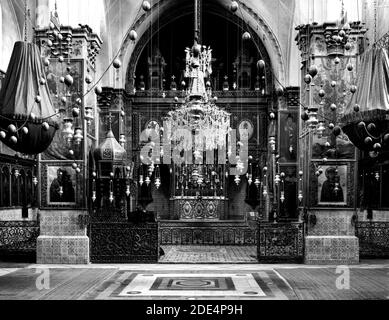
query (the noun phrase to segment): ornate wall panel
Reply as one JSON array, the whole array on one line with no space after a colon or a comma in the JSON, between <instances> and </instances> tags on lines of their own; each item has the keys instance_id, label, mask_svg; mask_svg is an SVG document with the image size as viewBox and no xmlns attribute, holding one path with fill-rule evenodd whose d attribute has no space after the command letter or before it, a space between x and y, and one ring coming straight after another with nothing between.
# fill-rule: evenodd
<instances>
[{"instance_id":1,"label":"ornate wall panel","mask_svg":"<svg viewBox=\"0 0 389 320\"><path fill-rule=\"evenodd\" d=\"M389 258L389 222L358 222L356 226L356 235L359 239L360 251L360 257L365 259L378 258Z\"/></svg>"},{"instance_id":2,"label":"ornate wall panel","mask_svg":"<svg viewBox=\"0 0 389 320\"><path fill-rule=\"evenodd\" d=\"M257 234L257 230L255 226L251 226L246 223L238 222L214 222L210 223L182 222L170 222L164 221L160 223L159 234L161 245L256 245Z\"/></svg>"},{"instance_id":3,"label":"ornate wall panel","mask_svg":"<svg viewBox=\"0 0 389 320\"><path fill-rule=\"evenodd\" d=\"M287 262L295 262L302 263L304 258L304 223L259 223L258 258L260 262L272 263Z\"/></svg>"},{"instance_id":4,"label":"ornate wall panel","mask_svg":"<svg viewBox=\"0 0 389 320\"><path fill-rule=\"evenodd\" d=\"M91 250L91 263L157 263L159 256L158 233L158 225L155 223L149 223L135 224L124 222L108 222L104 223L92 223L90 228Z\"/></svg>"},{"instance_id":5,"label":"ornate wall panel","mask_svg":"<svg viewBox=\"0 0 389 320\"><path fill-rule=\"evenodd\" d=\"M40 233L39 224L36 222L0 222L0 260L14 260L30 262L31 261L35 261L36 257L36 249L37 239Z\"/></svg>"}]
</instances>

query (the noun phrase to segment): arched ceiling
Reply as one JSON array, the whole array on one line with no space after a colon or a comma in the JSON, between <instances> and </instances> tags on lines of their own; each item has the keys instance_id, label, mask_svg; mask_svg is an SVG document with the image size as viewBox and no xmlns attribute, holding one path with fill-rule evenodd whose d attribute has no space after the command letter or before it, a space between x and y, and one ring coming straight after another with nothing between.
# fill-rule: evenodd
<instances>
[{"instance_id":1,"label":"arched ceiling","mask_svg":"<svg viewBox=\"0 0 389 320\"><path fill-rule=\"evenodd\" d=\"M290 48L294 41L293 24L295 8L295 0L287 0L271 1L265 0L261 1L255 0L246 0L244 1L239 1L241 8L236 14L244 19L248 24L261 38L270 56L275 73L282 83L289 85L288 75L289 55ZM119 51L125 34L133 25L138 19L141 23L135 27L140 38L148 29L151 23L158 23L160 15L168 14L175 8L177 9L183 1L170 1L166 0L150 1L155 7L149 15L142 17L144 13L141 9L142 0L126 0L122 1L114 0L105 0L107 11L107 27L113 55ZM123 65L126 66L129 61L134 48L134 44L128 42L124 44L122 55ZM207 0L217 3L222 10L229 10L231 0ZM117 80L116 85L125 83L125 72L122 72Z\"/></svg>"}]
</instances>

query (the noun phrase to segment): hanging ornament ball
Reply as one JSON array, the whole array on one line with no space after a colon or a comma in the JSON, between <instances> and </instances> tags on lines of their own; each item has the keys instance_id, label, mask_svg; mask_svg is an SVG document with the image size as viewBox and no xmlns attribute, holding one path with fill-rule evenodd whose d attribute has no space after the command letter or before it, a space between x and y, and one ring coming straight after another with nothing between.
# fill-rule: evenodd
<instances>
[{"instance_id":1,"label":"hanging ornament ball","mask_svg":"<svg viewBox=\"0 0 389 320\"><path fill-rule=\"evenodd\" d=\"M176 96L174 99L175 102L178 102L179 100L178 96L177 98Z\"/></svg>"},{"instance_id":2,"label":"hanging ornament ball","mask_svg":"<svg viewBox=\"0 0 389 320\"><path fill-rule=\"evenodd\" d=\"M10 142L14 144L17 144L18 140L16 136L12 136L11 138L10 136Z\"/></svg>"},{"instance_id":3,"label":"hanging ornament ball","mask_svg":"<svg viewBox=\"0 0 389 320\"><path fill-rule=\"evenodd\" d=\"M80 109L78 108L73 108L72 110L72 114L74 118L77 118L78 117L80 113Z\"/></svg>"},{"instance_id":4,"label":"hanging ornament ball","mask_svg":"<svg viewBox=\"0 0 389 320\"><path fill-rule=\"evenodd\" d=\"M40 85L45 85L47 83L45 78L43 77L41 77L40 81Z\"/></svg>"},{"instance_id":5,"label":"hanging ornament ball","mask_svg":"<svg viewBox=\"0 0 389 320\"><path fill-rule=\"evenodd\" d=\"M333 88L336 87L337 83L336 81L332 81L331 84L332 89Z\"/></svg>"},{"instance_id":6,"label":"hanging ornament ball","mask_svg":"<svg viewBox=\"0 0 389 320\"><path fill-rule=\"evenodd\" d=\"M366 145L370 145L373 141L371 137L367 137L364 141Z\"/></svg>"},{"instance_id":7,"label":"hanging ornament ball","mask_svg":"<svg viewBox=\"0 0 389 320\"><path fill-rule=\"evenodd\" d=\"M276 90L276 92L277 96L282 97L284 94L284 89L282 87L278 87Z\"/></svg>"},{"instance_id":8,"label":"hanging ornament ball","mask_svg":"<svg viewBox=\"0 0 389 320\"><path fill-rule=\"evenodd\" d=\"M62 97L61 100L61 101L64 105L65 103L66 105L67 99L66 97Z\"/></svg>"},{"instance_id":9,"label":"hanging ornament ball","mask_svg":"<svg viewBox=\"0 0 389 320\"><path fill-rule=\"evenodd\" d=\"M304 81L306 84L310 84L312 81L313 80L311 75L309 74L307 74L306 76L305 74Z\"/></svg>"},{"instance_id":10,"label":"hanging ornament ball","mask_svg":"<svg viewBox=\"0 0 389 320\"><path fill-rule=\"evenodd\" d=\"M350 49L351 51L351 44L350 43L346 43L345 46L345 50L349 51Z\"/></svg>"},{"instance_id":11,"label":"hanging ornament ball","mask_svg":"<svg viewBox=\"0 0 389 320\"><path fill-rule=\"evenodd\" d=\"M201 46L197 44L192 47L192 52L195 57L197 57L201 52Z\"/></svg>"},{"instance_id":12,"label":"hanging ornament ball","mask_svg":"<svg viewBox=\"0 0 389 320\"><path fill-rule=\"evenodd\" d=\"M318 69L316 65L311 65L308 72L309 72L310 75L314 78L318 73Z\"/></svg>"},{"instance_id":13,"label":"hanging ornament ball","mask_svg":"<svg viewBox=\"0 0 389 320\"><path fill-rule=\"evenodd\" d=\"M386 134L383 139L383 140L387 145L389 142L389 134Z\"/></svg>"},{"instance_id":14,"label":"hanging ornament ball","mask_svg":"<svg viewBox=\"0 0 389 320\"><path fill-rule=\"evenodd\" d=\"M35 98L35 102L39 104L40 103L42 99L41 96L37 95Z\"/></svg>"},{"instance_id":15,"label":"hanging ornament ball","mask_svg":"<svg viewBox=\"0 0 389 320\"><path fill-rule=\"evenodd\" d=\"M251 37L250 33L246 31L246 33L245 31L242 37L243 40L246 41L250 40L251 38Z\"/></svg>"},{"instance_id":16,"label":"hanging ornament ball","mask_svg":"<svg viewBox=\"0 0 389 320\"><path fill-rule=\"evenodd\" d=\"M365 122L361 121L362 122L359 122L357 126L358 126L359 129L364 129L366 125Z\"/></svg>"},{"instance_id":17,"label":"hanging ornament ball","mask_svg":"<svg viewBox=\"0 0 389 320\"><path fill-rule=\"evenodd\" d=\"M72 166L72 167L74 170L78 168L78 167L77 163L73 163Z\"/></svg>"},{"instance_id":18,"label":"hanging ornament ball","mask_svg":"<svg viewBox=\"0 0 389 320\"><path fill-rule=\"evenodd\" d=\"M184 81L182 81L181 84L182 87L185 87L186 86L186 82Z\"/></svg>"},{"instance_id":19,"label":"hanging ornament ball","mask_svg":"<svg viewBox=\"0 0 389 320\"><path fill-rule=\"evenodd\" d=\"M77 98L76 102L79 106L80 104L81 106L82 102L81 98Z\"/></svg>"},{"instance_id":20,"label":"hanging ornament ball","mask_svg":"<svg viewBox=\"0 0 389 320\"><path fill-rule=\"evenodd\" d=\"M81 173L81 169L80 168L76 168L76 170L75 170L77 174Z\"/></svg>"},{"instance_id":21,"label":"hanging ornament ball","mask_svg":"<svg viewBox=\"0 0 389 320\"><path fill-rule=\"evenodd\" d=\"M136 41L138 37L138 35L136 31L135 30L131 30L129 36L131 41Z\"/></svg>"},{"instance_id":22,"label":"hanging ornament ball","mask_svg":"<svg viewBox=\"0 0 389 320\"><path fill-rule=\"evenodd\" d=\"M380 143L375 143L373 147L375 150L380 150L382 147Z\"/></svg>"},{"instance_id":23,"label":"hanging ornament ball","mask_svg":"<svg viewBox=\"0 0 389 320\"><path fill-rule=\"evenodd\" d=\"M332 130L335 128L335 125L332 123L329 124L329 129Z\"/></svg>"},{"instance_id":24,"label":"hanging ornament ball","mask_svg":"<svg viewBox=\"0 0 389 320\"><path fill-rule=\"evenodd\" d=\"M333 132L336 137L340 135L341 133L341 128L339 126L335 126L337 127L334 127Z\"/></svg>"},{"instance_id":25,"label":"hanging ornament ball","mask_svg":"<svg viewBox=\"0 0 389 320\"><path fill-rule=\"evenodd\" d=\"M336 104L331 104L330 108L332 111L336 111L337 109L337 108Z\"/></svg>"},{"instance_id":26,"label":"hanging ornament ball","mask_svg":"<svg viewBox=\"0 0 389 320\"><path fill-rule=\"evenodd\" d=\"M6 133L4 131L0 131L0 137L1 139L5 139L6 137Z\"/></svg>"},{"instance_id":27,"label":"hanging ornament ball","mask_svg":"<svg viewBox=\"0 0 389 320\"><path fill-rule=\"evenodd\" d=\"M63 56L59 56L58 61L61 63L63 63L65 60Z\"/></svg>"},{"instance_id":28,"label":"hanging ornament ball","mask_svg":"<svg viewBox=\"0 0 389 320\"><path fill-rule=\"evenodd\" d=\"M73 85L74 81L73 77L72 76L68 74L68 75L65 76L64 83L68 86L69 86Z\"/></svg>"},{"instance_id":29,"label":"hanging ornament ball","mask_svg":"<svg viewBox=\"0 0 389 320\"><path fill-rule=\"evenodd\" d=\"M236 1L232 1L231 6L230 8L233 13L234 13L238 10L239 6L237 2Z\"/></svg>"},{"instance_id":30,"label":"hanging ornament ball","mask_svg":"<svg viewBox=\"0 0 389 320\"><path fill-rule=\"evenodd\" d=\"M367 130L370 132L374 132L376 129L376 125L374 123L370 123L367 127Z\"/></svg>"},{"instance_id":31,"label":"hanging ornament ball","mask_svg":"<svg viewBox=\"0 0 389 320\"><path fill-rule=\"evenodd\" d=\"M276 116L274 112L271 112L270 115L269 114L271 120L273 120L277 117Z\"/></svg>"},{"instance_id":32,"label":"hanging ornament ball","mask_svg":"<svg viewBox=\"0 0 389 320\"><path fill-rule=\"evenodd\" d=\"M265 61L264 60L260 60L257 62L257 66L258 70L264 70L266 65Z\"/></svg>"},{"instance_id":33,"label":"hanging ornament ball","mask_svg":"<svg viewBox=\"0 0 389 320\"><path fill-rule=\"evenodd\" d=\"M301 119L304 121L307 121L309 118L309 114L308 116L307 112L305 112L301 115Z\"/></svg>"},{"instance_id":34,"label":"hanging ornament ball","mask_svg":"<svg viewBox=\"0 0 389 320\"><path fill-rule=\"evenodd\" d=\"M69 150L69 155L73 156L74 155L74 151L73 150Z\"/></svg>"},{"instance_id":35,"label":"hanging ornament ball","mask_svg":"<svg viewBox=\"0 0 389 320\"><path fill-rule=\"evenodd\" d=\"M347 70L351 72L351 70L352 72L354 68L352 64L351 63L347 65Z\"/></svg>"},{"instance_id":36,"label":"hanging ornament ball","mask_svg":"<svg viewBox=\"0 0 389 320\"><path fill-rule=\"evenodd\" d=\"M88 74L85 78L85 82L88 84L91 84L93 80L91 76L89 75Z\"/></svg>"},{"instance_id":37,"label":"hanging ornament ball","mask_svg":"<svg viewBox=\"0 0 389 320\"><path fill-rule=\"evenodd\" d=\"M60 83L65 83L65 77L61 76L59 79Z\"/></svg>"},{"instance_id":38,"label":"hanging ornament ball","mask_svg":"<svg viewBox=\"0 0 389 320\"><path fill-rule=\"evenodd\" d=\"M335 65L336 64L339 64L340 62L340 58L338 57L337 56L334 60Z\"/></svg>"},{"instance_id":39,"label":"hanging ornament ball","mask_svg":"<svg viewBox=\"0 0 389 320\"><path fill-rule=\"evenodd\" d=\"M319 92L319 97L324 98L325 96L325 92L322 88Z\"/></svg>"},{"instance_id":40,"label":"hanging ornament ball","mask_svg":"<svg viewBox=\"0 0 389 320\"><path fill-rule=\"evenodd\" d=\"M30 132L29 131L27 127L23 127L22 129L22 133L26 135Z\"/></svg>"},{"instance_id":41,"label":"hanging ornament ball","mask_svg":"<svg viewBox=\"0 0 389 320\"><path fill-rule=\"evenodd\" d=\"M48 129L50 128L48 123L46 122L45 121L42 125L42 128L46 131L50 130Z\"/></svg>"},{"instance_id":42,"label":"hanging ornament ball","mask_svg":"<svg viewBox=\"0 0 389 320\"><path fill-rule=\"evenodd\" d=\"M47 58L45 58L44 60L44 64L47 68L50 64L50 60Z\"/></svg>"},{"instance_id":43,"label":"hanging ornament ball","mask_svg":"<svg viewBox=\"0 0 389 320\"><path fill-rule=\"evenodd\" d=\"M354 111L357 112L361 111L360 110L360 107L357 103L354 107Z\"/></svg>"},{"instance_id":44,"label":"hanging ornament ball","mask_svg":"<svg viewBox=\"0 0 389 320\"><path fill-rule=\"evenodd\" d=\"M355 94L357 90L357 87L354 85L352 85L350 89L350 92L353 94Z\"/></svg>"},{"instance_id":45,"label":"hanging ornament ball","mask_svg":"<svg viewBox=\"0 0 389 320\"><path fill-rule=\"evenodd\" d=\"M150 11L151 9L151 5L149 1L143 1L142 5L142 9L146 12Z\"/></svg>"},{"instance_id":46,"label":"hanging ornament ball","mask_svg":"<svg viewBox=\"0 0 389 320\"><path fill-rule=\"evenodd\" d=\"M98 84L95 88L95 92L97 96L98 95L102 94L102 87L99 85Z\"/></svg>"},{"instance_id":47,"label":"hanging ornament ball","mask_svg":"<svg viewBox=\"0 0 389 320\"><path fill-rule=\"evenodd\" d=\"M12 124L8 126L8 129L9 133L14 134L17 132L17 129L15 125Z\"/></svg>"},{"instance_id":48,"label":"hanging ornament ball","mask_svg":"<svg viewBox=\"0 0 389 320\"><path fill-rule=\"evenodd\" d=\"M115 69L119 69L120 68L122 64L120 60L117 58L113 61L113 65Z\"/></svg>"},{"instance_id":49,"label":"hanging ornament ball","mask_svg":"<svg viewBox=\"0 0 389 320\"><path fill-rule=\"evenodd\" d=\"M325 147L329 148L331 146L330 142L326 142L325 145Z\"/></svg>"}]
</instances>

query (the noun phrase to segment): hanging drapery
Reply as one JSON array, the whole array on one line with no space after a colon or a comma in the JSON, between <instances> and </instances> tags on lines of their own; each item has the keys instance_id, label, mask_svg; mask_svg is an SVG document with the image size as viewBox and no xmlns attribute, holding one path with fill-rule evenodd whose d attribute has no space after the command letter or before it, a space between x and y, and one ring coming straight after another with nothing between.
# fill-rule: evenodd
<instances>
[{"instance_id":1,"label":"hanging drapery","mask_svg":"<svg viewBox=\"0 0 389 320\"><path fill-rule=\"evenodd\" d=\"M373 48L364 54L361 60L361 70L358 77L358 89L346 109L345 114L342 120L344 124L343 130L349 137L356 147L362 150L369 151L379 151L383 148L389 151L389 143L388 139L389 127L389 58L386 49L382 48Z\"/></svg>"},{"instance_id":2,"label":"hanging drapery","mask_svg":"<svg viewBox=\"0 0 389 320\"><path fill-rule=\"evenodd\" d=\"M0 94L0 125L2 132L1 141L9 147L14 150L21 153L34 155L44 152L50 145L58 128L57 117L50 97L44 69L41 59L39 49L35 44L23 42L16 42L14 48L4 82Z\"/></svg>"}]
</instances>

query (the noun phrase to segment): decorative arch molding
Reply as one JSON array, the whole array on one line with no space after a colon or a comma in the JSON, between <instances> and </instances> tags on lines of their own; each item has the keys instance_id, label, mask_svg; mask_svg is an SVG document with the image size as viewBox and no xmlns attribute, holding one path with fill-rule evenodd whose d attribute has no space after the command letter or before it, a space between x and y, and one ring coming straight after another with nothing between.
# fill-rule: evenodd
<instances>
[{"instance_id":1,"label":"decorative arch molding","mask_svg":"<svg viewBox=\"0 0 389 320\"><path fill-rule=\"evenodd\" d=\"M174 6L169 6L168 0L161 0L155 3L150 11L142 14L133 24L130 28L137 30L139 37L135 45L131 48L132 43L128 32L119 53L119 57L123 61L123 65L127 67L126 73L122 73L125 78L121 79L122 83L126 85L126 91L130 92L134 84L134 72L139 59L144 49L152 36L169 23L183 16L188 15L191 10L191 3L180 3L180 7ZM272 72L267 71L267 83L273 85L274 80L272 74L276 75L278 79L281 83L285 83L286 75L286 70L281 48L276 36L262 17L254 10L245 4L240 2L244 14L250 16L255 24L258 24L258 30L254 30L249 22L248 24L255 44L267 65L271 66ZM238 25L241 25L242 18L237 15L233 14L225 8L225 12L222 13L223 6L213 3L208 5L213 9L212 13L221 16ZM266 35L270 41L267 45L262 41L260 32ZM147 31L151 23L151 34ZM156 11L159 12L159 16L152 13ZM158 24L154 23L158 18Z\"/></svg>"}]
</instances>

